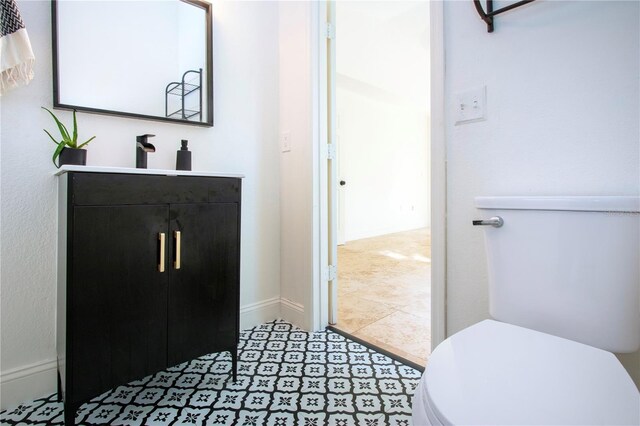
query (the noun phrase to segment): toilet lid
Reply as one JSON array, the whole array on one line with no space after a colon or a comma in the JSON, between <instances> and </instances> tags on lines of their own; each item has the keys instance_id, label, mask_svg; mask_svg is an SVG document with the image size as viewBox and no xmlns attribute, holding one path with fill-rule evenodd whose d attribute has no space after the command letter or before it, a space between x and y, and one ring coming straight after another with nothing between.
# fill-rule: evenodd
<instances>
[{"instance_id":1,"label":"toilet lid","mask_svg":"<svg viewBox=\"0 0 640 426\"><path fill-rule=\"evenodd\" d=\"M486 320L455 334L440 344L431 355L422 381L423 391L437 417L445 424L464 425L490 424L495 425L519 425L526 424L547 425L640 424L640 394L629 376L612 353L558 337L512 325L491 320Z\"/></svg>"}]
</instances>

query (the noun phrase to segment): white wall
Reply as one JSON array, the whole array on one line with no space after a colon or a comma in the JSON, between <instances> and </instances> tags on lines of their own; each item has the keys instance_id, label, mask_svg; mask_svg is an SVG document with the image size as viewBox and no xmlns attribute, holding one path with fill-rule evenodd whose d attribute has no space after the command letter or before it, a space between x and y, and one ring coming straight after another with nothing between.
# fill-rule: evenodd
<instances>
[{"instance_id":1,"label":"white wall","mask_svg":"<svg viewBox=\"0 0 640 426\"><path fill-rule=\"evenodd\" d=\"M429 226L429 191L427 117L425 108L419 108L378 88L339 76L337 81L338 143L339 178L346 181L346 185L337 190L344 192L344 203L338 206L344 218L345 242Z\"/></svg>"},{"instance_id":2,"label":"white wall","mask_svg":"<svg viewBox=\"0 0 640 426\"><path fill-rule=\"evenodd\" d=\"M429 36L429 6L427 2L405 1L346 1L336 3L336 64L338 73L390 92L407 99L419 108L428 108L429 74L428 54Z\"/></svg>"},{"instance_id":3,"label":"white wall","mask_svg":"<svg viewBox=\"0 0 640 426\"><path fill-rule=\"evenodd\" d=\"M445 2L446 84L447 182L448 211L447 234L447 331L449 335L489 316L486 262L482 230L473 228L470 221L480 214L473 206L473 197L481 195L638 195L640 191L639 99L640 7L639 2L555 1L551 2L535 2L498 17L495 32L489 35L470 2ZM453 125L452 100L457 91L487 85L488 121L460 126ZM624 356L624 363L636 382L640 384L640 355L636 354Z\"/></svg>"},{"instance_id":4,"label":"white wall","mask_svg":"<svg viewBox=\"0 0 640 426\"><path fill-rule=\"evenodd\" d=\"M274 319L280 313L280 172L278 142L278 4L270 2L234 2L216 1L214 21L215 128L205 128L78 113L80 137L98 136L88 150L88 164L106 166L135 166L135 135L154 133L157 152L149 155L149 168L173 168L180 139L189 139L193 155L193 170L244 173L242 219L241 298L243 326ZM1 256L1 334L2 408L55 391L56 221L56 180L51 159L54 146L41 129L54 129L54 122L40 106L52 106L50 1L18 1L36 57L35 79L29 86L17 89L1 98ZM64 121L69 122L72 114L58 110Z\"/></svg>"},{"instance_id":5,"label":"white wall","mask_svg":"<svg viewBox=\"0 0 640 426\"><path fill-rule=\"evenodd\" d=\"M281 153L280 184L280 230L281 246L280 259L281 281L281 296L287 303L282 304L282 314L283 318L307 329L311 326L307 315L311 302L311 288L313 269L312 260L313 254L313 208L312 95L312 78L311 37L313 3L308 2L279 2L280 89L279 96L280 115L279 120L280 133L290 133L291 151Z\"/></svg>"},{"instance_id":6,"label":"white wall","mask_svg":"<svg viewBox=\"0 0 640 426\"><path fill-rule=\"evenodd\" d=\"M340 216L344 224L344 237L347 241L429 226L429 145L428 141L429 105L429 62L428 39L429 6L428 2L337 2L336 7L336 52L339 178L346 181L346 185L340 188Z\"/></svg>"}]
</instances>

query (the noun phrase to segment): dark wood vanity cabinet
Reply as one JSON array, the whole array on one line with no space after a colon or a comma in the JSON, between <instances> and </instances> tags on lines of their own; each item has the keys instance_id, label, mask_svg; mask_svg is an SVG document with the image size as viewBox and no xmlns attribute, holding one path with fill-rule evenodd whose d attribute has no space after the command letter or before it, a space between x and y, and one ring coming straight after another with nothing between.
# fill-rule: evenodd
<instances>
[{"instance_id":1,"label":"dark wood vanity cabinet","mask_svg":"<svg viewBox=\"0 0 640 426\"><path fill-rule=\"evenodd\" d=\"M82 404L108 390L211 352L232 351L234 378L236 373L239 320L240 216L241 180L236 178L68 172L60 176L60 217L58 297L58 342L59 390L64 400L66 425L73 424L76 410Z\"/></svg>"}]
</instances>

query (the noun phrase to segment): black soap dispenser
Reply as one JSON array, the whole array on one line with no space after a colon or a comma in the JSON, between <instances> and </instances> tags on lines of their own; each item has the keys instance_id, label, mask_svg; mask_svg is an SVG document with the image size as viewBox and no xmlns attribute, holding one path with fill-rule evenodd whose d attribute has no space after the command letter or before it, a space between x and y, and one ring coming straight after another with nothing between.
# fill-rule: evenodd
<instances>
[{"instance_id":1,"label":"black soap dispenser","mask_svg":"<svg viewBox=\"0 0 640 426\"><path fill-rule=\"evenodd\" d=\"M188 140L181 140L181 149L177 151L176 170L180 170L189 171L192 169L191 158L191 153L188 149L187 144L188 146Z\"/></svg>"}]
</instances>

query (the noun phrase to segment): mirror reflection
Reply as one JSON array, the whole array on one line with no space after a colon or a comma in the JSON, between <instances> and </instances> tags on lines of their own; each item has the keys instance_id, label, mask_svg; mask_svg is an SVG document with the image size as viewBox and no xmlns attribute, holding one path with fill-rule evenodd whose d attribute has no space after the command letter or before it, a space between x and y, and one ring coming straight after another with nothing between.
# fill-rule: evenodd
<instances>
[{"instance_id":1,"label":"mirror reflection","mask_svg":"<svg viewBox=\"0 0 640 426\"><path fill-rule=\"evenodd\" d=\"M196 0L116 1L59 1L53 3L56 20L57 75L56 106L95 112L183 122L204 125L213 125L210 59L210 4Z\"/></svg>"}]
</instances>

